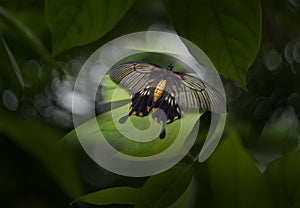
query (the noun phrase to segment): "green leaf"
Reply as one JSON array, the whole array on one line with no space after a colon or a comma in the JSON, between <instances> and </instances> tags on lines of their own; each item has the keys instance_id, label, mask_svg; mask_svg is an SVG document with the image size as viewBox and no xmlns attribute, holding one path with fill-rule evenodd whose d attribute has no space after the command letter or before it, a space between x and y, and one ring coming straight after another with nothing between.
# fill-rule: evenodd
<instances>
[{"instance_id":1,"label":"green leaf","mask_svg":"<svg viewBox=\"0 0 300 208\"><path fill-rule=\"evenodd\" d=\"M57 131L39 122L36 122L20 119L16 117L12 114L7 113L3 111L0 111L1 118L0 123L0 133L9 136L15 143L21 147L44 165L45 168L49 171L53 178L57 181L70 197L78 197L81 193L81 187L78 172L75 165L70 153L69 153L67 148L60 143L56 142L63 136Z\"/></svg>"},{"instance_id":2,"label":"green leaf","mask_svg":"<svg viewBox=\"0 0 300 208\"><path fill-rule=\"evenodd\" d=\"M247 70L254 60L259 49L261 36L261 8L259 0L239 0L241 1L231 0L216 1L208 0L179 0L175 1L169 0L164 0L167 9L179 34L198 45L209 57L215 65L217 70L226 77L240 84L246 90L245 78Z\"/></svg>"},{"instance_id":3,"label":"green leaf","mask_svg":"<svg viewBox=\"0 0 300 208\"><path fill-rule=\"evenodd\" d=\"M118 119L128 114L129 109L129 105L125 105L125 106L118 108L103 114L97 117L98 122L102 133L107 140L114 148L123 153L128 155L135 156L144 157L154 155L159 153L163 151L169 147L177 139L183 140L188 137L199 118L202 114L194 112L185 112L184 117L171 123L166 125L166 136L163 140L158 137L161 129L161 125L154 121L152 118L150 120L151 115L144 117L131 116L129 120L123 124L119 124ZM154 135L157 138L153 140L148 142L135 141L131 139L133 138L144 140L147 138L153 138ZM178 153L182 146L178 145ZM184 131L180 131L180 129L184 129ZM183 141L180 145L184 145Z\"/></svg>"},{"instance_id":4,"label":"green leaf","mask_svg":"<svg viewBox=\"0 0 300 208\"><path fill-rule=\"evenodd\" d=\"M136 208L155 207L160 207L164 208L170 205L174 202L184 193L188 186L192 178L192 165L183 164L181 165L177 165L170 169L164 172L157 175L151 176L145 183L141 190L141 194L137 203Z\"/></svg>"},{"instance_id":5,"label":"green leaf","mask_svg":"<svg viewBox=\"0 0 300 208\"><path fill-rule=\"evenodd\" d=\"M171 205L167 208L189 208L194 207L197 196L197 183L195 178L193 177L189 185L184 193Z\"/></svg>"},{"instance_id":6,"label":"green leaf","mask_svg":"<svg viewBox=\"0 0 300 208\"><path fill-rule=\"evenodd\" d=\"M296 112L294 108L290 106L281 111L281 109L274 111L267 122L262 131L260 138L260 143L265 144L265 146L272 146L279 152L283 153L287 152L292 149L298 148L299 136L299 132L300 127L298 118Z\"/></svg>"},{"instance_id":7,"label":"green leaf","mask_svg":"<svg viewBox=\"0 0 300 208\"><path fill-rule=\"evenodd\" d=\"M154 121L151 117L151 115L143 117L131 116L124 124L120 124L118 120L123 116L127 115L129 110L129 105L125 105L110 111L102 114L97 117L97 128L94 124L94 119L86 122L72 131L64 137L64 140L72 141L77 138L76 130L81 132L80 135L87 141L92 142L95 140L98 142L108 141L116 150L130 156L141 157L145 157L155 155L163 151L176 141L177 143L172 154L178 154L185 144L186 139L192 131L194 126L202 114L193 112L185 112L184 117L171 123L166 125L166 137L163 139L159 139L159 133L161 129L161 125ZM103 137L97 133L100 127ZM148 138L153 140L146 142L142 140L149 139ZM151 129L147 128L151 127Z\"/></svg>"},{"instance_id":8,"label":"green leaf","mask_svg":"<svg viewBox=\"0 0 300 208\"><path fill-rule=\"evenodd\" d=\"M98 205L120 204L136 204L140 194L140 190L135 188L129 187L113 187L115 188L110 188L102 190L89 194L83 196L79 198L75 201L80 200L91 204Z\"/></svg>"},{"instance_id":9,"label":"green leaf","mask_svg":"<svg viewBox=\"0 0 300 208\"><path fill-rule=\"evenodd\" d=\"M277 206L275 206L281 208L290 207L300 207L300 168L299 163L300 165L300 150L297 150L286 155L274 161L268 166L266 171L264 174L268 182L269 188L272 196Z\"/></svg>"},{"instance_id":10,"label":"green leaf","mask_svg":"<svg viewBox=\"0 0 300 208\"><path fill-rule=\"evenodd\" d=\"M266 208L269 207L273 207L268 191L266 182L264 179L263 175L256 166L254 159L246 152L237 135L232 133L220 143L218 147L209 159L203 164L197 164L197 174L199 178L199 190L200 194L199 204L205 204L206 207L241 207L245 208L260 207Z\"/></svg>"},{"instance_id":11,"label":"green leaf","mask_svg":"<svg viewBox=\"0 0 300 208\"><path fill-rule=\"evenodd\" d=\"M47 49L43 44L30 30L7 11L2 7L0 5L0 19L2 19L5 26L5 29L11 33L12 35L16 35L19 36L15 38L21 38L21 41L25 42L33 49L39 54L58 71L60 72L61 69L58 66L55 60L49 53Z\"/></svg>"},{"instance_id":12,"label":"green leaf","mask_svg":"<svg viewBox=\"0 0 300 208\"><path fill-rule=\"evenodd\" d=\"M257 160L262 168L266 168L269 163L274 160L285 154L298 148L300 139L299 136L300 124L295 109L290 106L284 109L278 109L273 112L262 130L258 142L256 143L254 155Z\"/></svg>"},{"instance_id":13,"label":"green leaf","mask_svg":"<svg viewBox=\"0 0 300 208\"><path fill-rule=\"evenodd\" d=\"M22 86L20 87L24 88L24 81L17 62L14 56L10 50L8 46L3 38L1 38L0 43L0 56L1 64L0 66L2 70L1 69L2 78L6 78L18 86Z\"/></svg>"},{"instance_id":14,"label":"green leaf","mask_svg":"<svg viewBox=\"0 0 300 208\"><path fill-rule=\"evenodd\" d=\"M60 1L52 0L46 0L46 18L53 35L53 53L57 54L63 51L71 48L89 43L98 39L113 28L125 14L135 0L119 0L115 1L105 0L64 0Z\"/></svg>"},{"instance_id":15,"label":"green leaf","mask_svg":"<svg viewBox=\"0 0 300 208\"><path fill-rule=\"evenodd\" d=\"M128 100L129 96L128 95L128 90L125 89L117 86L119 85L111 79L109 75L105 75L101 81L101 100L99 103L101 104L115 102L124 100ZM117 90L115 89L118 88Z\"/></svg>"},{"instance_id":16,"label":"green leaf","mask_svg":"<svg viewBox=\"0 0 300 208\"><path fill-rule=\"evenodd\" d=\"M102 101L99 103L105 103L111 106L112 110L97 116L98 126L93 125L94 119L90 120L77 128L81 132L81 136L86 138L85 140L93 141L93 137L97 137L97 141L102 140L107 141L118 151L130 156L145 157L155 155L165 150L177 140L177 145L175 145L174 154L179 154L181 148L185 145L185 141L188 137L201 116L204 112L199 113L198 111L185 111L182 118L166 125L166 136L163 140L158 137L161 130L161 125L152 119L152 113L144 117L131 116L125 123L120 124L119 119L129 113L129 109L130 97L128 92L124 88L120 87L106 75L101 83L102 93ZM67 140L72 140L77 137L75 130L74 130L64 137ZM127 104L120 107L117 101L122 101L124 100L128 100ZM99 128L104 137L99 138L99 134L95 135Z\"/></svg>"}]
</instances>

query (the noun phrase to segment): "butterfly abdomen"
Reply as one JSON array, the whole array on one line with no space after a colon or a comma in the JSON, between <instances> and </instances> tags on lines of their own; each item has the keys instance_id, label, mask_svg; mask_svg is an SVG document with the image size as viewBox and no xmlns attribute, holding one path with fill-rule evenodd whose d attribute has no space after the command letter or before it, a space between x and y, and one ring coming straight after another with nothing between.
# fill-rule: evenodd
<instances>
[{"instance_id":1,"label":"butterfly abdomen","mask_svg":"<svg viewBox=\"0 0 300 208\"><path fill-rule=\"evenodd\" d=\"M166 84L166 79L165 81L164 79L160 81L157 85L154 91L153 100L153 102L156 102L161 96L165 88Z\"/></svg>"}]
</instances>

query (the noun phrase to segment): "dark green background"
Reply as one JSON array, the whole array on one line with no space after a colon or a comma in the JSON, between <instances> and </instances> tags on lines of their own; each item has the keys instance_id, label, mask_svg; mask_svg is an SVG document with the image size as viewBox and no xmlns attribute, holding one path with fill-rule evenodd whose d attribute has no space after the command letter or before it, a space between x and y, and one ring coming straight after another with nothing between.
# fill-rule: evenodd
<instances>
[{"instance_id":1,"label":"dark green background","mask_svg":"<svg viewBox=\"0 0 300 208\"><path fill-rule=\"evenodd\" d=\"M26 207L95 207L103 205L107 207L242 207L276 207L280 208L293 207L300 207L300 154L299 148L300 86L300 21L299 1L293 0L151 0L63 0L59 1L51 0L0 0L0 162L0 206L5 208ZM209 123L210 114L206 112L201 118L201 125L197 141L189 154L175 167L163 173L146 178L133 178L116 175L96 166L87 156L76 141L69 109L59 101L59 93L71 88L82 65L94 51L114 38L133 32L148 30L151 28L155 30L172 29L198 46L209 56L222 78L226 93L228 105L228 115L224 134L216 150L210 158L202 164L195 160L203 142ZM67 138L75 138L72 142L61 139L68 134ZM97 109L100 113L108 109L101 106Z\"/></svg>"}]
</instances>

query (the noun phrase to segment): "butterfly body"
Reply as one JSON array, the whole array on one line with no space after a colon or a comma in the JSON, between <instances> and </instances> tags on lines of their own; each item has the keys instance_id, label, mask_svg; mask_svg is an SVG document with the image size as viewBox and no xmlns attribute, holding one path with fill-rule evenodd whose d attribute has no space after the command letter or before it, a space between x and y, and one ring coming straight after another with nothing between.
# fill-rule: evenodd
<instances>
[{"instance_id":1,"label":"butterfly body","mask_svg":"<svg viewBox=\"0 0 300 208\"><path fill-rule=\"evenodd\" d=\"M153 97L153 101L156 102L161 96L163 92L166 85L166 80L164 79L162 79L158 84L155 89L154 92Z\"/></svg>"},{"instance_id":2,"label":"butterfly body","mask_svg":"<svg viewBox=\"0 0 300 208\"><path fill-rule=\"evenodd\" d=\"M130 62L118 65L112 69L110 76L115 82L119 83L124 87L130 90L131 96L131 102L129 114L119 119L120 123L125 122L129 116L134 115L142 117L147 115L153 110L152 118L162 125L162 129L160 135L161 139L165 137L165 127L167 123L171 123L177 119L182 118L182 113L181 108L204 110L215 112L222 112L223 97L215 90L200 79L183 73L175 73L172 71L173 67L170 63L166 69L157 66L157 65L144 62Z\"/></svg>"}]
</instances>

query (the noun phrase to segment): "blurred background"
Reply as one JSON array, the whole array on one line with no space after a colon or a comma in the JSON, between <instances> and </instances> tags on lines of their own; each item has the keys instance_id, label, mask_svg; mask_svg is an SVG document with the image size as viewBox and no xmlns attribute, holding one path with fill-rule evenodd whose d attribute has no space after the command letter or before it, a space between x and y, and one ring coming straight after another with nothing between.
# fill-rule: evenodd
<instances>
[{"instance_id":1,"label":"blurred background","mask_svg":"<svg viewBox=\"0 0 300 208\"><path fill-rule=\"evenodd\" d=\"M73 89L77 74L88 57L98 48L112 39L132 32L148 30L176 30L175 20L170 17L168 2L159 0L121 1L112 6L120 9L120 16L115 19L109 14L101 14L103 19L110 18L112 23L108 23L102 32L86 41L80 41L69 48L55 30L55 23L59 27L59 22L55 22L52 17L67 5L81 5L108 4L107 1L65 1L60 2L27 0L0 0L0 162L0 207L60 207L95 206L79 203L69 204L78 196L109 187L123 185L138 187L143 185L145 178L129 178L113 174L95 165L74 141L68 148L63 145L58 145L61 138L73 129L72 116L72 99L80 99L84 106L92 103L88 95L77 92L73 94ZM261 7L262 29L258 35L261 39L259 49L244 78L246 88L235 80L222 75L228 106L228 114L225 135L234 135L242 143L234 150L241 151L250 157L253 165L263 174L269 164L279 158L287 156L286 160L291 162L284 165L285 171L295 173L286 184L275 184L284 176L275 171L270 183L270 201L281 200L276 206L281 207L300 207L300 196L297 188L300 184L296 174L300 172L300 158L297 150L299 146L300 90L300 0L264 0L259 2ZM215 196L223 192L214 192L214 184L198 186L198 192L207 198L195 200L194 206L201 204L205 207L217 207L213 201L219 198ZM210 162L200 166L199 182L204 182L215 176L205 171ZM295 184L288 192L275 192L288 184ZM203 194L202 187L210 187L212 195ZM63 11L67 17L72 10L72 6ZM83 25L94 27L95 22L87 21ZM182 11L179 16L189 16L188 11ZM82 86L88 89L92 83L86 83ZM93 33L94 28L89 28L88 34ZM200 13L191 17L202 18ZM195 25L193 31L202 30ZM117 205L121 207L131 207L131 205ZM232 160L225 155L223 160ZM100 20L94 19L98 24L102 24ZM219 164L214 159L211 164ZM238 194L232 198L239 199ZM222 170L214 170L222 174ZM78 35L81 29L78 25ZM234 207L244 207L239 204Z\"/></svg>"}]
</instances>

